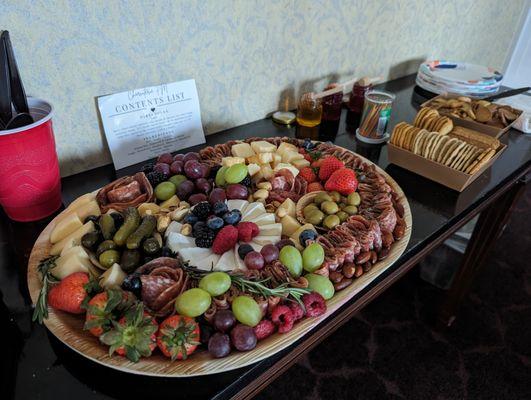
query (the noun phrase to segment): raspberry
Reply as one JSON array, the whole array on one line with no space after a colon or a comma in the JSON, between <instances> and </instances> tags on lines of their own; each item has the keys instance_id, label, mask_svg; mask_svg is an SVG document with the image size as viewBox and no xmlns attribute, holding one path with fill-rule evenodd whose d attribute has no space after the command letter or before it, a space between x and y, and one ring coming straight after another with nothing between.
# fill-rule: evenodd
<instances>
[{"instance_id":1,"label":"raspberry","mask_svg":"<svg viewBox=\"0 0 531 400\"><path fill-rule=\"evenodd\" d=\"M269 320L265 319L263 319L253 328L256 336L258 340L261 340L266 338L273 334L275 332L276 328L275 324Z\"/></svg>"},{"instance_id":2,"label":"raspberry","mask_svg":"<svg viewBox=\"0 0 531 400\"><path fill-rule=\"evenodd\" d=\"M216 254L222 254L234 247L238 240L238 229L231 225L227 225L220 230L216 236L213 243L212 247L212 251Z\"/></svg>"},{"instance_id":3,"label":"raspberry","mask_svg":"<svg viewBox=\"0 0 531 400\"><path fill-rule=\"evenodd\" d=\"M238 239L243 242L250 242L254 236L255 237L259 232L259 228L255 223L251 222L241 222L237 224L238 234Z\"/></svg>"},{"instance_id":4,"label":"raspberry","mask_svg":"<svg viewBox=\"0 0 531 400\"><path fill-rule=\"evenodd\" d=\"M314 171L311 167L302 167L299 172L299 176L300 176L309 183L315 182L317 181L317 177Z\"/></svg>"},{"instance_id":5,"label":"raspberry","mask_svg":"<svg viewBox=\"0 0 531 400\"><path fill-rule=\"evenodd\" d=\"M324 314L326 311L326 304L324 299L319 293L315 292L310 292L312 293L305 294L302 299L304 305L306 309L306 316L311 317L315 317Z\"/></svg>"},{"instance_id":6,"label":"raspberry","mask_svg":"<svg viewBox=\"0 0 531 400\"><path fill-rule=\"evenodd\" d=\"M326 181L332 174L334 172L339 169L344 167L344 163L335 157L333 156L329 156L322 161L320 165L319 173L319 177L321 181Z\"/></svg>"},{"instance_id":7,"label":"raspberry","mask_svg":"<svg viewBox=\"0 0 531 400\"><path fill-rule=\"evenodd\" d=\"M289 332L293 327L295 321L294 316L291 310L288 306L284 305L277 305L273 310L271 314L271 318L274 323L278 326L278 333L284 333Z\"/></svg>"},{"instance_id":8,"label":"raspberry","mask_svg":"<svg viewBox=\"0 0 531 400\"><path fill-rule=\"evenodd\" d=\"M324 189L321 183L317 182L311 182L307 187L307 192L321 191L325 190Z\"/></svg>"},{"instance_id":9,"label":"raspberry","mask_svg":"<svg viewBox=\"0 0 531 400\"><path fill-rule=\"evenodd\" d=\"M304 309L302 308L300 304L294 302L290 302L288 306L292 312L295 321L296 321L304 317L305 313Z\"/></svg>"}]
</instances>

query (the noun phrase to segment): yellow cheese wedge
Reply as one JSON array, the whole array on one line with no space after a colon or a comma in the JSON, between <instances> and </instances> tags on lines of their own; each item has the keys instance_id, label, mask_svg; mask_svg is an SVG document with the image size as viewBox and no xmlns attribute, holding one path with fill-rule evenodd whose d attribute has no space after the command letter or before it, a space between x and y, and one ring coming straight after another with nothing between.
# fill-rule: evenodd
<instances>
[{"instance_id":1,"label":"yellow cheese wedge","mask_svg":"<svg viewBox=\"0 0 531 400\"><path fill-rule=\"evenodd\" d=\"M301 226L301 224L293 217L289 215L282 217L280 221L282 225L282 234L291 237L292 234L298 230Z\"/></svg>"},{"instance_id":2,"label":"yellow cheese wedge","mask_svg":"<svg viewBox=\"0 0 531 400\"><path fill-rule=\"evenodd\" d=\"M276 152L278 154L281 156L283 155L285 151L289 151L298 152L298 150L296 146L292 144L286 142L282 142L279 146Z\"/></svg>"},{"instance_id":3,"label":"yellow cheese wedge","mask_svg":"<svg viewBox=\"0 0 531 400\"><path fill-rule=\"evenodd\" d=\"M270 143L266 141L255 141L250 144L252 149L257 153L271 153L276 151L277 149L275 145Z\"/></svg>"},{"instance_id":4,"label":"yellow cheese wedge","mask_svg":"<svg viewBox=\"0 0 531 400\"><path fill-rule=\"evenodd\" d=\"M52 246L50 250L50 255L59 255L66 244L73 240L78 244L82 241L81 240L82 236L86 234L95 230L94 222L89 221L74 232Z\"/></svg>"},{"instance_id":5,"label":"yellow cheese wedge","mask_svg":"<svg viewBox=\"0 0 531 400\"><path fill-rule=\"evenodd\" d=\"M290 170L295 177L298 175L299 171L297 168L292 165L288 163L279 163L274 169L275 172L279 171L279 170L284 168Z\"/></svg>"},{"instance_id":6,"label":"yellow cheese wedge","mask_svg":"<svg viewBox=\"0 0 531 400\"><path fill-rule=\"evenodd\" d=\"M245 158L255 155L255 152L248 143L240 143L233 145L231 148L231 152L234 157L238 157Z\"/></svg>"},{"instance_id":7,"label":"yellow cheese wedge","mask_svg":"<svg viewBox=\"0 0 531 400\"><path fill-rule=\"evenodd\" d=\"M290 163L295 160L302 159L304 159L304 156L301 154L297 152L289 151L285 151L282 156L282 162L285 163Z\"/></svg>"},{"instance_id":8,"label":"yellow cheese wedge","mask_svg":"<svg viewBox=\"0 0 531 400\"><path fill-rule=\"evenodd\" d=\"M56 266L51 269L52 273L55 277L59 279L63 279L67 276L73 273L78 272L90 272L91 263L88 255L85 251L81 246L75 246L66 256L58 258L56 262Z\"/></svg>"},{"instance_id":9,"label":"yellow cheese wedge","mask_svg":"<svg viewBox=\"0 0 531 400\"><path fill-rule=\"evenodd\" d=\"M97 191L89 193L88 193L81 196L77 198L71 203L69 205L66 209L67 210L73 210L80 206L85 204L95 199Z\"/></svg>"},{"instance_id":10,"label":"yellow cheese wedge","mask_svg":"<svg viewBox=\"0 0 531 400\"><path fill-rule=\"evenodd\" d=\"M282 162L282 156L279 154L275 153L273 157L273 160L272 165L274 169L278 164Z\"/></svg>"},{"instance_id":11,"label":"yellow cheese wedge","mask_svg":"<svg viewBox=\"0 0 531 400\"><path fill-rule=\"evenodd\" d=\"M299 159L291 161L291 164L295 166L299 170L305 167L309 167L311 165L310 161L307 160L303 158L304 159Z\"/></svg>"},{"instance_id":12,"label":"yellow cheese wedge","mask_svg":"<svg viewBox=\"0 0 531 400\"><path fill-rule=\"evenodd\" d=\"M223 157L222 160L222 166L226 166L229 167L235 164L244 163L245 163L245 158L239 157Z\"/></svg>"},{"instance_id":13,"label":"yellow cheese wedge","mask_svg":"<svg viewBox=\"0 0 531 400\"><path fill-rule=\"evenodd\" d=\"M96 200L93 200L77 208L76 209L75 211L77 215L81 221L84 221L87 216L93 215L97 216L101 215L101 212L98 204Z\"/></svg>"},{"instance_id":14,"label":"yellow cheese wedge","mask_svg":"<svg viewBox=\"0 0 531 400\"><path fill-rule=\"evenodd\" d=\"M259 173L261 166L255 163L252 163L248 165L247 168L250 176L254 176L258 171Z\"/></svg>"},{"instance_id":15,"label":"yellow cheese wedge","mask_svg":"<svg viewBox=\"0 0 531 400\"><path fill-rule=\"evenodd\" d=\"M277 208L276 212L279 217L282 216L289 215L295 218L296 214L296 203L292 200L290 198L286 198L282 204Z\"/></svg>"},{"instance_id":16,"label":"yellow cheese wedge","mask_svg":"<svg viewBox=\"0 0 531 400\"><path fill-rule=\"evenodd\" d=\"M263 178L267 180L271 178L274 174L273 170L270 166L269 164L266 164L261 166L261 172L263 176Z\"/></svg>"},{"instance_id":17,"label":"yellow cheese wedge","mask_svg":"<svg viewBox=\"0 0 531 400\"><path fill-rule=\"evenodd\" d=\"M102 287L106 289L115 288L119 288L125 279L127 275L121 268L119 264L115 263L101 275L99 282Z\"/></svg>"},{"instance_id":18,"label":"yellow cheese wedge","mask_svg":"<svg viewBox=\"0 0 531 400\"><path fill-rule=\"evenodd\" d=\"M63 239L81 227L83 224L78 215L74 212L65 217L59 221L52 231L50 238L50 243L56 243Z\"/></svg>"},{"instance_id":19,"label":"yellow cheese wedge","mask_svg":"<svg viewBox=\"0 0 531 400\"><path fill-rule=\"evenodd\" d=\"M259 153L258 155L258 159L260 163L260 164L264 164L269 163L273 161L273 153Z\"/></svg>"}]
</instances>

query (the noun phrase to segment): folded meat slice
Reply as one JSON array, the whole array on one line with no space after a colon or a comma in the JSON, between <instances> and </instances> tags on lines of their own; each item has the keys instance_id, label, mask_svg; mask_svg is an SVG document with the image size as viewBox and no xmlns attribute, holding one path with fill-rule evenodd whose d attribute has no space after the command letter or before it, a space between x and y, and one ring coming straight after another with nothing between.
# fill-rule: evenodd
<instances>
[{"instance_id":1,"label":"folded meat slice","mask_svg":"<svg viewBox=\"0 0 531 400\"><path fill-rule=\"evenodd\" d=\"M111 209L118 211L122 211L129 207L134 207L145 202L150 202L153 198L153 188L144 173L140 172L132 176L127 176L116 180L105 186L97 193L96 198L102 213L105 213Z\"/></svg>"}]
</instances>

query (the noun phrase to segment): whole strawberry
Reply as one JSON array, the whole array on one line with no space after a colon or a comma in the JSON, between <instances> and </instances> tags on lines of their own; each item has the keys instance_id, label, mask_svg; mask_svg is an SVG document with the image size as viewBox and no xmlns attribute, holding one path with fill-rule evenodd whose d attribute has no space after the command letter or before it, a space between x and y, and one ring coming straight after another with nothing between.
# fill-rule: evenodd
<instances>
[{"instance_id":1,"label":"whole strawberry","mask_svg":"<svg viewBox=\"0 0 531 400\"><path fill-rule=\"evenodd\" d=\"M304 167L300 169L299 174L306 182L310 183L315 182L317 181L317 177L312 167Z\"/></svg>"},{"instance_id":2,"label":"whole strawberry","mask_svg":"<svg viewBox=\"0 0 531 400\"><path fill-rule=\"evenodd\" d=\"M344 163L335 157L334 156L330 156L322 160L320 164L319 171L319 177L321 181L325 181L337 170L344 167Z\"/></svg>"},{"instance_id":3,"label":"whole strawberry","mask_svg":"<svg viewBox=\"0 0 531 400\"><path fill-rule=\"evenodd\" d=\"M81 314L86 311L81 306L83 301L87 295L85 288L85 285L89 283L89 275L84 272L77 272L67 276L58 284L51 289L48 294L48 303L52 308L75 314Z\"/></svg>"},{"instance_id":4,"label":"whole strawberry","mask_svg":"<svg viewBox=\"0 0 531 400\"><path fill-rule=\"evenodd\" d=\"M358 185L358 181L355 173L352 169L346 168L341 168L332 173L332 174L328 179L325 184L325 189L328 191L337 191L342 195L346 196L352 193L356 190Z\"/></svg>"},{"instance_id":5,"label":"whole strawberry","mask_svg":"<svg viewBox=\"0 0 531 400\"><path fill-rule=\"evenodd\" d=\"M217 234L214 240L212 247L212 251L216 254L220 255L233 248L237 242L239 233L237 228L231 225L227 225L220 230Z\"/></svg>"}]
</instances>

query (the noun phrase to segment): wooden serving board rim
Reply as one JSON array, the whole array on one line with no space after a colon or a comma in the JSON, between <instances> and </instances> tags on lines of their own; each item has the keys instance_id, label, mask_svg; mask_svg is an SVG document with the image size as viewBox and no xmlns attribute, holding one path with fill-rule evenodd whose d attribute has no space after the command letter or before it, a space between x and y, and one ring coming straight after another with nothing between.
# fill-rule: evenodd
<instances>
[{"instance_id":1,"label":"wooden serving board rim","mask_svg":"<svg viewBox=\"0 0 531 400\"><path fill-rule=\"evenodd\" d=\"M306 318L296 323L290 332L283 334L277 333L259 342L256 348L248 352L233 351L229 356L219 359L212 359L206 351L195 353L187 360L172 362L159 353L135 363L117 355L109 356L107 348L94 337L82 329L84 318L49 308L49 317L44 322L45 326L61 341L72 350L97 363L124 372L148 376L171 377L188 377L215 374L240 368L253 364L273 355L289 346L322 322L367 286L383 272L397 261L405 250L410 239L412 227L412 219L410 207L403 191L392 177L377 165L360 155L346 149L370 165L375 165L377 172L383 175L388 183L398 195L404 210L404 219L406 223L406 230L403 238L394 243L387 258L375 264L370 271L358 278L348 287L336 293L333 298L327 301L327 313L315 318ZM49 238L53 228L62 214L61 213L52 220L40 234L31 252L28 264L27 282L33 305L36 301L42 284L37 268L39 261L48 255L50 247Z\"/></svg>"}]
</instances>

